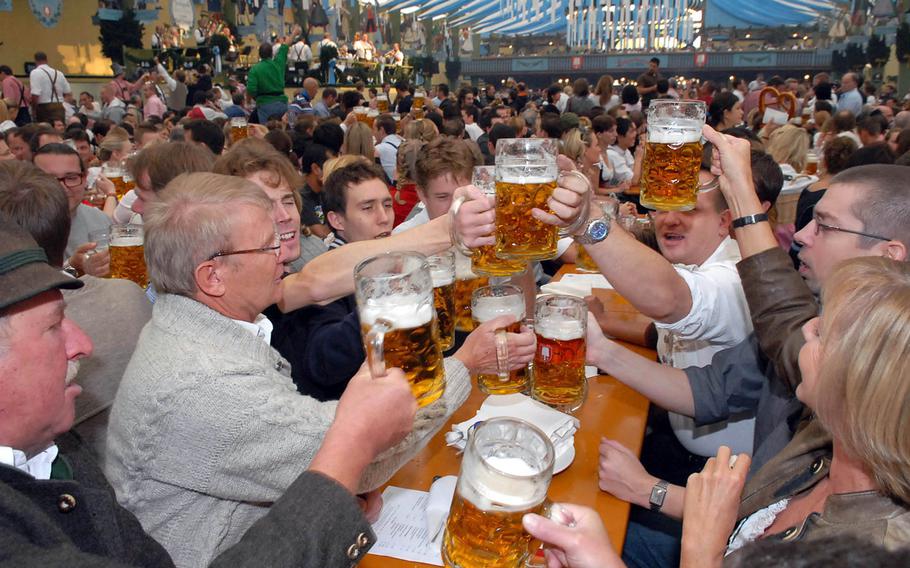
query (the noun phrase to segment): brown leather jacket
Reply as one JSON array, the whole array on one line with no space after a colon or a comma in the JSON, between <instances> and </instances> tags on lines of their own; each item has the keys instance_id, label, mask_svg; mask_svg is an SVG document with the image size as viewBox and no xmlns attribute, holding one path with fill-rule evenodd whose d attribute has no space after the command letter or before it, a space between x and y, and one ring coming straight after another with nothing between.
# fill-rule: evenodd
<instances>
[{"instance_id":1,"label":"brown leather jacket","mask_svg":"<svg viewBox=\"0 0 910 568\"><path fill-rule=\"evenodd\" d=\"M794 392L801 380L797 356L804 342L801 326L819 313L819 304L782 249L775 248L742 260L738 267L761 349L776 365L778 375ZM782 499L797 496L810 489L828 474L832 452L832 438L808 409L800 426L789 444L749 479L743 492L739 513L741 519ZM822 513L812 513L803 523L771 537L789 541L850 534L892 549L910 544L910 509L876 491L833 495L827 498Z\"/></svg>"}]
</instances>

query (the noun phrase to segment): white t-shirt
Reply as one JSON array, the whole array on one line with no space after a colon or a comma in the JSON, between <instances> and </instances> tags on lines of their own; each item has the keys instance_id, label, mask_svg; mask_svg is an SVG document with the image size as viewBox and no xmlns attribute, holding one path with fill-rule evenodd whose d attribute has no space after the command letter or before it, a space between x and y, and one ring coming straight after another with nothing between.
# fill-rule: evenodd
<instances>
[{"instance_id":1,"label":"white t-shirt","mask_svg":"<svg viewBox=\"0 0 910 568\"><path fill-rule=\"evenodd\" d=\"M69 83L63 73L53 68L46 64L41 64L30 72L30 86L31 94L38 97L38 103L43 104L53 102L62 102L64 94L71 92L71 88Z\"/></svg>"},{"instance_id":2,"label":"white t-shirt","mask_svg":"<svg viewBox=\"0 0 910 568\"><path fill-rule=\"evenodd\" d=\"M676 368L708 365L717 352L741 343L752 331L753 326L736 264L741 258L737 243L728 236L702 265L673 265L677 272L687 282L692 298L691 312L673 324L656 323L658 335L658 353L662 361ZM670 422L679 440L688 451L706 457L714 457L720 445L727 445L736 453L751 453L754 435L754 412L732 417L729 421L696 428L693 419L670 412Z\"/></svg>"},{"instance_id":3,"label":"white t-shirt","mask_svg":"<svg viewBox=\"0 0 910 568\"><path fill-rule=\"evenodd\" d=\"M634 157L630 150L621 148L616 145L608 147L607 156L609 161L609 165L613 172L612 182L608 185L617 185L625 181L633 179L634 173Z\"/></svg>"},{"instance_id":4,"label":"white t-shirt","mask_svg":"<svg viewBox=\"0 0 910 568\"><path fill-rule=\"evenodd\" d=\"M430 221L427 211L423 202L418 202L407 219L393 229L391 234L397 234L409 229L419 226Z\"/></svg>"},{"instance_id":5,"label":"white t-shirt","mask_svg":"<svg viewBox=\"0 0 910 568\"><path fill-rule=\"evenodd\" d=\"M391 134L384 137L380 143L376 145L376 150L379 155L381 166L390 180L392 181L396 180L397 157L398 149L405 140L396 134Z\"/></svg>"},{"instance_id":6,"label":"white t-shirt","mask_svg":"<svg viewBox=\"0 0 910 568\"><path fill-rule=\"evenodd\" d=\"M287 60L290 66L298 62L309 62L312 58L312 51L308 44L306 44L302 39L293 45L289 50Z\"/></svg>"},{"instance_id":7,"label":"white t-shirt","mask_svg":"<svg viewBox=\"0 0 910 568\"><path fill-rule=\"evenodd\" d=\"M465 131L469 136L471 140L476 142L479 137L484 133L482 128L481 128L475 123L465 125Z\"/></svg>"}]
</instances>

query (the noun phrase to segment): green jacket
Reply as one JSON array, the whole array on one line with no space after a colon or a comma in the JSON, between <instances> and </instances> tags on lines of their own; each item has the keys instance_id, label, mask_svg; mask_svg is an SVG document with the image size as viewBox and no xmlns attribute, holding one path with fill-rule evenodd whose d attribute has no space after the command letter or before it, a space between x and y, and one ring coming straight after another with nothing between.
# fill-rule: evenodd
<instances>
[{"instance_id":1,"label":"green jacket","mask_svg":"<svg viewBox=\"0 0 910 568\"><path fill-rule=\"evenodd\" d=\"M289 101L284 93L285 79L285 72L287 64L288 45L282 45L277 54L273 58L261 61L250 69L247 79L247 93L256 100L257 106L275 102L285 102Z\"/></svg>"}]
</instances>

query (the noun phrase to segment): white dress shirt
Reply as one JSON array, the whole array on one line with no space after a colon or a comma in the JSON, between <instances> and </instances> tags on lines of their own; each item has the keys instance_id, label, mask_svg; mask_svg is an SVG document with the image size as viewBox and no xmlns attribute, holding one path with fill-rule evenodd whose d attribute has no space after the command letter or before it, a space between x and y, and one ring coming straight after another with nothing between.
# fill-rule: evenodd
<instances>
[{"instance_id":1,"label":"white dress shirt","mask_svg":"<svg viewBox=\"0 0 910 568\"><path fill-rule=\"evenodd\" d=\"M677 272L687 282L692 298L692 306L689 313L679 321L670 324L657 322L658 342L658 354L663 362L677 368L709 365L714 353L741 343L752 331L752 322L736 264L742 258L735 240L726 237L710 257L700 265L673 265ZM754 434L754 412L732 417L729 421L696 428L693 419L670 412L670 422L679 440L688 451L706 457L714 457L720 445L727 445L736 453L751 453Z\"/></svg>"},{"instance_id":2,"label":"white dress shirt","mask_svg":"<svg viewBox=\"0 0 910 568\"><path fill-rule=\"evenodd\" d=\"M292 45L289 51L287 61L292 68L294 64L298 62L304 62L309 63L313 57L310 46L302 40L301 40Z\"/></svg>"},{"instance_id":3,"label":"white dress shirt","mask_svg":"<svg viewBox=\"0 0 910 568\"><path fill-rule=\"evenodd\" d=\"M625 150L616 145L613 145L608 148L607 155L609 161L609 165L613 172L613 177L611 185L617 185L634 177L634 157L630 150L626 149Z\"/></svg>"},{"instance_id":4,"label":"white dress shirt","mask_svg":"<svg viewBox=\"0 0 910 568\"><path fill-rule=\"evenodd\" d=\"M237 319L231 319L236 323L256 336L262 339L266 344L270 344L270 340L273 329L273 324L264 314L258 314L253 323Z\"/></svg>"},{"instance_id":5,"label":"white dress shirt","mask_svg":"<svg viewBox=\"0 0 910 568\"><path fill-rule=\"evenodd\" d=\"M46 480L50 479L52 464L59 452L58 447L53 444L42 452L28 459L24 452L5 446L0 446L0 463L20 470L40 480Z\"/></svg>"},{"instance_id":6,"label":"white dress shirt","mask_svg":"<svg viewBox=\"0 0 910 568\"><path fill-rule=\"evenodd\" d=\"M396 180L397 158L398 148L404 140L396 134L391 134L384 137L380 143L376 145L376 150L380 158L380 163L389 180L394 182Z\"/></svg>"},{"instance_id":7,"label":"white dress shirt","mask_svg":"<svg viewBox=\"0 0 910 568\"><path fill-rule=\"evenodd\" d=\"M31 94L38 97L38 104L43 104L53 102L62 102L64 94L71 92L71 88L69 83L63 73L53 68L46 64L42 64L33 69L30 74L30 86Z\"/></svg>"}]
</instances>

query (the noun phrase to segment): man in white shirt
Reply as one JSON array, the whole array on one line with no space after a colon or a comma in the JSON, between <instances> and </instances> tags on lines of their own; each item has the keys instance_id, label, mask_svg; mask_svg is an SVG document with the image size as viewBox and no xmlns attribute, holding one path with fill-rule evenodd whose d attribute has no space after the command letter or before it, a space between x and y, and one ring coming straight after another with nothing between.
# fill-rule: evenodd
<instances>
[{"instance_id":1,"label":"man in white shirt","mask_svg":"<svg viewBox=\"0 0 910 568\"><path fill-rule=\"evenodd\" d=\"M376 145L376 150L379 156L381 166L387 177L390 182L394 183L397 178L397 158L398 148L404 140L396 134L396 123L393 117L389 113L385 113L378 116L374 122L373 133L374 139L378 141Z\"/></svg>"},{"instance_id":2,"label":"man in white shirt","mask_svg":"<svg viewBox=\"0 0 910 568\"><path fill-rule=\"evenodd\" d=\"M462 118L465 124L465 131L469 136L471 140L476 142L479 137L484 134L483 130L477 123L480 116L480 111L475 105L471 104L470 105L462 106L461 111Z\"/></svg>"},{"instance_id":3,"label":"man in white shirt","mask_svg":"<svg viewBox=\"0 0 910 568\"><path fill-rule=\"evenodd\" d=\"M33 113L36 122L46 122L52 124L54 119L65 121L65 110L62 103L64 94L71 92L71 87L63 73L49 66L47 56L44 52L38 51L34 56L37 67L32 70L29 76Z\"/></svg>"},{"instance_id":4,"label":"man in white shirt","mask_svg":"<svg viewBox=\"0 0 910 568\"><path fill-rule=\"evenodd\" d=\"M366 45L361 38L361 34L358 32L354 34L354 39L352 44L352 48L354 52L354 55L357 60L364 60L365 58Z\"/></svg>"},{"instance_id":5,"label":"man in white shirt","mask_svg":"<svg viewBox=\"0 0 910 568\"><path fill-rule=\"evenodd\" d=\"M309 45L305 42L302 36L298 41L293 44L289 50L287 60L290 68L294 68L296 63L305 63L307 68L309 68L313 57L312 51Z\"/></svg>"}]
</instances>

